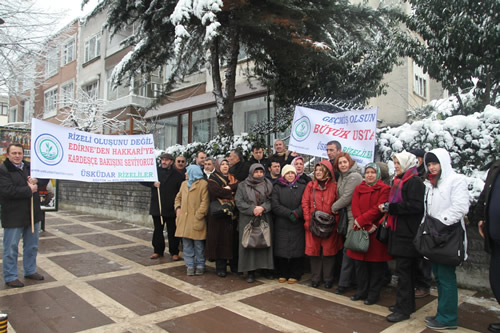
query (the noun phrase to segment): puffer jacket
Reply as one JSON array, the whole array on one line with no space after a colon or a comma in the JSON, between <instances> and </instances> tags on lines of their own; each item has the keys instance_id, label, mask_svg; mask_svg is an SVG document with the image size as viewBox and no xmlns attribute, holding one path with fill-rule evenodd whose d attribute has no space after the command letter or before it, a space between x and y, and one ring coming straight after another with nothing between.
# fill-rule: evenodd
<instances>
[{"instance_id":1,"label":"puffer jacket","mask_svg":"<svg viewBox=\"0 0 500 333\"><path fill-rule=\"evenodd\" d=\"M355 161L353 165L348 171L342 173L341 171L338 181L337 188L338 200L334 202L331 208L332 211L337 211L343 208L347 208L348 216L348 230L352 229L353 227L354 220L351 207L352 200L352 196L356 187L363 181L361 174L361 170Z\"/></svg>"}]
</instances>

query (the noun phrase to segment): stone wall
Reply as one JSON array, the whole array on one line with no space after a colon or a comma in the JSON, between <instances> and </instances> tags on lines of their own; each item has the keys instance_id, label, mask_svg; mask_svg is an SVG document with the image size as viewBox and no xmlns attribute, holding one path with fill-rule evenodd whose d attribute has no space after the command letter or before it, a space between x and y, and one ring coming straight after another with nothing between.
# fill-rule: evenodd
<instances>
[{"instance_id":1,"label":"stone wall","mask_svg":"<svg viewBox=\"0 0 500 333\"><path fill-rule=\"evenodd\" d=\"M149 214L149 209L151 193L151 189L136 183L92 183L63 180L59 182L59 209L70 210L116 219L147 226L152 226L152 220Z\"/></svg>"},{"instance_id":2,"label":"stone wall","mask_svg":"<svg viewBox=\"0 0 500 333\"><path fill-rule=\"evenodd\" d=\"M90 183L71 181L59 181L59 208L67 210L71 210L125 221L136 224L152 227L152 221L149 215L150 189L137 183ZM468 240L468 260L461 266L457 268L457 279L460 286L470 288L489 288L488 274L489 270L489 257L483 249L483 241L480 237L476 226L467 226Z\"/></svg>"}]
</instances>

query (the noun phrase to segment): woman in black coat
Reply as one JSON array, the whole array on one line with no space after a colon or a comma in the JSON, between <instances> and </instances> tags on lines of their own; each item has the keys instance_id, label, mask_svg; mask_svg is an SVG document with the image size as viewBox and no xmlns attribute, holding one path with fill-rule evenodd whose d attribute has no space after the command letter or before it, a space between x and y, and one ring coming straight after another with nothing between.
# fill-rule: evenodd
<instances>
[{"instance_id":1,"label":"woman in black coat","mask_svg":"<svg viewBox=\"0 0 500 333\"><path fill-rule=\"evenodd\" d=\"M396 274L399 278L395 305L388 308L393 312L385 318L390 322L397 322L408 319L416 309L414 292L416 272L420 255L414 247L413 242L424 213L424 204L425 186L417 171L417 159L414 155L407 152L394 154L393 158L396 174L389 196L389 202L379 206L380 211L388 213L387 225L391 229L388 246L388 251L396 260Z\"/></svg>"},{"instance_id":2,"label":"woman in black coat","mask_svg":"<svg viewBox=\"0 0 500 333\"><path fill-rule=\"evenodd\" d=\"M306 186L304 183L298 181L297 173L294 167L290 165L283 166L282 176L274 186L272 194L272 211L275 217L274 234L274 254L276 258L275 264L279 278L280 283L288 282L290 284L296 283L302 276L303 259L305 251L305 235L303 214L301 204L302 196Z\"/></svg>"}]
</instances>

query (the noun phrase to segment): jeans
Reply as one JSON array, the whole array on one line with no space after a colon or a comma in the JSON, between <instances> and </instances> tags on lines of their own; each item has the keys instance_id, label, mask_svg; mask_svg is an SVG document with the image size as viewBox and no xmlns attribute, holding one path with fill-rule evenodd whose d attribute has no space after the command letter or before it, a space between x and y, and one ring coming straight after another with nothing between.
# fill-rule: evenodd
<instances>
[{"instance_id":1,"label":"jeans","mask_svg":"<svg viewBox=\"0 0 500 333\"><path fill-rule=\"evenodd\" d=\"M193 267L201 268L205 268L204 244L205 240L195 240L187 238L183 238L183 246L184 260L185 264L188 268ZM196 264L195 262L196 259Z\"/></svg>"},{"instance_id":2,"label":"jeans","mask_svg":"<svg viewBox=\"0 0 500 333\"><path fill-rule=\"evenodd\" d=\"M36 273L36 258L38 250L39 230L40 223L35 223L34 228L34 234L31 230L31 226L16 228L4 228L3 245L3 273L4 281L7 283L18 279L17 265L18 253L18 248L21 237L23 238L23 262L24 276L27 276Z\"/></svg>"}]
</instances>

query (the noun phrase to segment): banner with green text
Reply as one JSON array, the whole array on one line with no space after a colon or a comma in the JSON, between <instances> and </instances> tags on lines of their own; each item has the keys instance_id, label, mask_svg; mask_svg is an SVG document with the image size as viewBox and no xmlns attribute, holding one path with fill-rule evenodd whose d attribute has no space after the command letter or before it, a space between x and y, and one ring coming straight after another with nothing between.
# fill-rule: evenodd
<instances>
[{"instance_id":1,"label":"banner with green text","mask_svg":"<svg viewBox=\"0 0 500 333\"><path fill-rule=\"evenodd\" d=\"M334 113L330 113L299 106L296 106L291 132L289 144L289 150L309 155L327 158L326 149L327 143L331 141L337 141L341 144L343 152L347 152L359 165L363 166L373 161L374 155L376 133L377 117L377 108L362 110L357 110Z\"/></svg>"},{"instance_id":2,"label":"banner with green text","mask_svg":"<svg viewBox=\"0 0 500 333\"><path fill-rule=\"evenodd\" d=\"M150 182L157 181L157 172L153 138L152 134L144 135L101 135L76 130L36 119L32 119L31 143L31 176L38 178L47 178L73 180L89 182L136 182L141 181Z\"/></svg>"}]
</instances>

